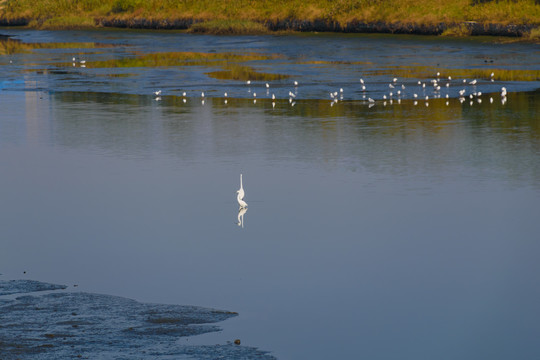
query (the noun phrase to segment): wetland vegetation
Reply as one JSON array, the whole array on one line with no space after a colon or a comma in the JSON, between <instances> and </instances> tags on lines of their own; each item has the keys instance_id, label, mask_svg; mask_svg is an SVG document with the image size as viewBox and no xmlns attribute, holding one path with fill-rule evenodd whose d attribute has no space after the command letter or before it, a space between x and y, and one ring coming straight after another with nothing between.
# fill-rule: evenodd
<instances>
[{"instance_id":1,"label":"wetland vegetation","mask_svg":"<svg viewBox=\"0 0 540 360\"><path fill-rule=\"evenodd\" d=\"M193 1L149 0L86 0L71 2L59 0L20 1L4 0L0 6L0 23L4 25L25 25L35 28L91 28L103 26L145 28L166 28L187 29L192 32L222 34L255 34L281 30L310 31L366 32L414 33L460 36L483 34L519 36L538 40L540 21L540 2L536 0L458 0L450 2L431 0L347 0L331 1L327 0L283 1L245 0L213 1L207 0Z\"/></svg>"}]
</instances>

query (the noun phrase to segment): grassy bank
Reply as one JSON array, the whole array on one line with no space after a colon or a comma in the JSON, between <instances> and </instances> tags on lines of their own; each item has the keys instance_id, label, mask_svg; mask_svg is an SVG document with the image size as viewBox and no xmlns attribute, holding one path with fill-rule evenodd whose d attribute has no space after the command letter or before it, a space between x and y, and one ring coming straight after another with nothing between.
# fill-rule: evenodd
<instances>
[{"instance_id":1,"label":"grassy bank","mask_svg":"<svg viewBox=\"0 0 540 360\"><path fill-rule=\"evenodd\" d=\"M105 24L115 24L136 27L189 28L195 32L230 33L258 33L271 30L275 24L285 24L280 27L285 29L288 24L299 24L289 27L294 30L302 29L300 24L321 24L322 28L346 31L351 28L348 24L388 24L398 28L438 28L450 35L466 35L471 32L470 27L461 25L465 23L508 25L526 25L528 30L540 27L540 0L456 0L452 1L426 0L279 0L272 1L262 0L83 0L76 1L60 0L2 0L0 4L0 18L4 24L26 24L36 28L62 28L93 27Z\"/></svg>"}]
</instances>

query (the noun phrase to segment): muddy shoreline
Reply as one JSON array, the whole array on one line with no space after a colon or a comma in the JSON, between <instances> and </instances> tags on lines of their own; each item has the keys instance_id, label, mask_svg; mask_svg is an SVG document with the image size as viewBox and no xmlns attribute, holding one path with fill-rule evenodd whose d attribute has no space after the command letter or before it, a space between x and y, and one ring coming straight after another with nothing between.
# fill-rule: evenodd
<instances>
[{"instance_id":1,"label":"muddy shoreline","mask_svg":"<svg viewBox=\"0 0 540 360\"><path fill-rule=\"evenodd\" d=\"M82 358L86 359L103 358L169 359L173 357L192 357L204 360L223 358L275 360L271 354L253 347L240 345L238 341L217 345L191 345L186 340L178 341L189 337L222 330L215 324L238 315L237 313L201 307L142 303L130 299L108 295L71 291L67 291L67 286L28 280L0 280L0 357L4 360L27 358L42 360L57 358L67 359Z\"/></svg>"},{"instance_id":2,"label":"muddy shoreline","mask_svg":"<svg viewBox=\"0 0 540 360\"><path fill-rule=\"evenodd\" d=\"M455 23L421 24L402 22L367 22L353 21L342 24L338 22L321 19L314 20L284 19L262 21L263 25L271 32L287 31L310 32L371 33L401 34L422 35L441 35L444 31L454 28L461 28L472 36L492 36L521 37L529 33L536 26L528 24L504 24L471 22ZM165 30L187 30L194 24L202 21L192 18L169 19L125 18L95 18L94 22L96 27ZM25 18L16 19L0 19L0 26L28 26L32 20Z\"/></svg>"}]
</instances>

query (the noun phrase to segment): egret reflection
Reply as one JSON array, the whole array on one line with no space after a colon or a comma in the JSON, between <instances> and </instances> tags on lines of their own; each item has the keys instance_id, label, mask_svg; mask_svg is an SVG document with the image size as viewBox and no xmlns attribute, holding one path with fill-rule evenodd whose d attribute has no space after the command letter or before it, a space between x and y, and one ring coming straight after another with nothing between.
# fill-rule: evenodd
<instances>
[{"instance_id":1,"label":"egret reflection","mask_svg":"<svg viewBox=\"0 0 540 360\"><path fill-rule=\"evenodd\" d=\"M237 217L238 221L237 225L243 228L244 228L244 215L247 211L247 207L241 207L238 212L238 216Z\"/></svg>"}]
</instances>

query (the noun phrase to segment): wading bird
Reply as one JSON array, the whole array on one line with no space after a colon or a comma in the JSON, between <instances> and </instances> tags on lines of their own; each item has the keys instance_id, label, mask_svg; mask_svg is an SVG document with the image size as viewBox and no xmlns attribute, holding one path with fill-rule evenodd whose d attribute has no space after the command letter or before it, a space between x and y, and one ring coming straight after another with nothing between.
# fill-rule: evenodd
<instances>
[{"instance_id":1,"label":"wading bird","mask_svg":"<svg viewBox=\"0 0 540 360\"><path fill-rule=\"evenodd\" d=\"M243 199L245 195L245 193L243 187L242 174L240 174L240 188L241 189L237 190L237 200L240 207L240 209L245 208L247 208L247 204Z\"/></svg>"}]
</instances>

